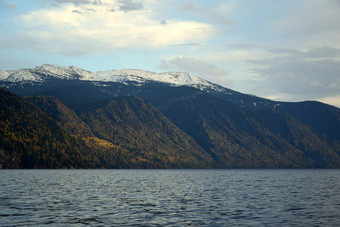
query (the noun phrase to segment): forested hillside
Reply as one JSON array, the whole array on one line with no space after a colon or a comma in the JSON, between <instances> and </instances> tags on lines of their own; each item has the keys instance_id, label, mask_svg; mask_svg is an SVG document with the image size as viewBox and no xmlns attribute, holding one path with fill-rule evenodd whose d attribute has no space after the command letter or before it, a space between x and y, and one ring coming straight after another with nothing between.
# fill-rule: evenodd
<instances>
[{"instance_id":1,"label":"forested hillside","mask_svg":"<svg viewBox=\"0 0 340 227\"><path fill-rule=\"evenodd\" d=\"M26 97L24 100L12 93L1 89L1 114L0 123L1 129L0 146L1 168L8 168L211 168L215 165L210 157L194 140L179 129L156 109L139 98L130 97L120 98L93 106L78 115L72 110L67 107L56 98L43 96Z\"/></svg>"},{"instance_id":2,"label":"forested hillside","mask_svg":"<svg viewBox=\"0 0 340 227\"><path fill-rule=\"evenodd\" d=\"M0 89L0 140L1 158L0 160L2 168L65 168L92 167L93 160L90 153L84 152L81 145L68 134L53 120L49 116L34 105L9 92Z\"/></svg>"}]
</instances>

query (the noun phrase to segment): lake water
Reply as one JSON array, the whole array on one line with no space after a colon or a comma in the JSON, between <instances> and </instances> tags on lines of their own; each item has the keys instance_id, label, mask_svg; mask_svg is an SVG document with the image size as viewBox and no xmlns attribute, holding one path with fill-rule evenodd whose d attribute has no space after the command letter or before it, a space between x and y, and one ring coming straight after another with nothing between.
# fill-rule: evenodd
<instances>
[{"instance_id":1,"label":"lake water","mask_svg":"<svg viewBox=\"0 0 340 227\"><path fill-rule=\"evenodd\" d=\"M0 226L54 226L82 226L86 225L95 226L340 226L340 170L0 170Z\"/></svg>"}]
</instances>

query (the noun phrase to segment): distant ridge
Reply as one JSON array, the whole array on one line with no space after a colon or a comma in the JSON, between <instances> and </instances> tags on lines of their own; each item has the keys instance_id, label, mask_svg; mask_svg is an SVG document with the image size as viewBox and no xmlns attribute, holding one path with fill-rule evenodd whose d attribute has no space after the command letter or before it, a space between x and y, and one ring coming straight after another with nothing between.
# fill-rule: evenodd
<instances>
[{"instance_id":1,"label":"distant ridge","mask_svg":"<svg viewBox=\"0 0 340 227\"><path fill-rule=\"evenodd\" d=\"M47 64L33 68L22 69L14 71L0 71L0 87L9 89L13 86L29 86L30 84L37 85L43 85L53 80L57 80L86 82L87 81L92 83L96 86L107 86L107 83L117 83L125 85L129 85L140 86L152 83L158 83L174 87L185 86L195 88L205 92L211 93L220 96L224 96L229 101L236 102L243 105L247 105L272 106L274 109L278 104L273 105L273 103L269 100L252 95L243 94L208 81L186 72L169 72L157 73L148 71L133 69L125 69L101 71L97 72L92 72L78 68L73 66L63 67ZM241 98L245 96L245 100Z\"/></svg>"}]
</instances>

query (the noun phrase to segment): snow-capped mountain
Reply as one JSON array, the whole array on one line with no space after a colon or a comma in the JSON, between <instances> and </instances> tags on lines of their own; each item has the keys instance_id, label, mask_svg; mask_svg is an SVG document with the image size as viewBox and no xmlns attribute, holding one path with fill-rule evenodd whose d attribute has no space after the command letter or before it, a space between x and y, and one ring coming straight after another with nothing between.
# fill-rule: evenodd
<instances>
[{"instance_id":1,"label":"snow-capped mountain","mask_svg":"<svg viewBox=\"0 0 340 227\"><path fill-rule=\"evenodd\" d=\"M113 70L94 72L87 71L73 66L63 67L46 64L32 69L23 69L15 71L0 71L0 80L6 82L21 83L34 82L41 83L49 79L77 80L88 81L94 81L111 82L124 83L133 82L143 84L151 81L154 82L166 83L172 86L191 86L202 90L207 89L220 90L221 87L191 74L183 72L174 72L156 73L147 71L130 69Z\"/></svg>"}]
</instances>

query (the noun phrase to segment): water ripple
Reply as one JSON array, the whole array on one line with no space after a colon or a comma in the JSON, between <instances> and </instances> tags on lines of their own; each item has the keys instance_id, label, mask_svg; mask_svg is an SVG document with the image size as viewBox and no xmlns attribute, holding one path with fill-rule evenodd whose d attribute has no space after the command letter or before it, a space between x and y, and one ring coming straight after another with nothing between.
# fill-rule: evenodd
<instances>
[{"instance_id":1,"label":"water ripple","mask_svg":"<svg viewBox=\"0 0 340 227\"><path fill-rule=\"evenodd\" d=\"M340 170L334 170L1 170L0 175L1 179L0 188L0 226L103 226L340 226Z\"/></svg>"}]
</instances>

